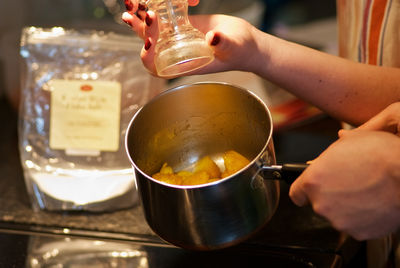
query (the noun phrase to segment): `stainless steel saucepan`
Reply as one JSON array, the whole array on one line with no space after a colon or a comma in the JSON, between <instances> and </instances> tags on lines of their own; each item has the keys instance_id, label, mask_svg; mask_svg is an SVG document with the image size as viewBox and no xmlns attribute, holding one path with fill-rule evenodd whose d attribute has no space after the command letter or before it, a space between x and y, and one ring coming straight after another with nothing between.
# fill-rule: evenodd
<instances>
[{"instance_id":1,"label":"stainless steel saucepan","mask_svg":"<svg viewBox=\"0 0 400 268\"><path fill-rule=\"evenodd\" d=\"M166 241L182 248L197 250L210 250L223 248L237 244L253 235L269 221L277 209L279 196L279 178L291 181L306 167L303 165L297 166L283 165L277 167L272 138L272 119L267 106L255 95L249 91L226 83L196 83L167 90L155 98L138 111L132 119L128 127L125 140L127 153L135 172L137 186L147 222L154 232ZM152 178L151 175L159 171L165 161L176 170L184 170L204 156L208 155L217 163L221 163L221 154L229 150L235 150L250 160L249 164L233 175L212 183L193 186L181 186L164 183Z\"/></svg>"}]
</instances>

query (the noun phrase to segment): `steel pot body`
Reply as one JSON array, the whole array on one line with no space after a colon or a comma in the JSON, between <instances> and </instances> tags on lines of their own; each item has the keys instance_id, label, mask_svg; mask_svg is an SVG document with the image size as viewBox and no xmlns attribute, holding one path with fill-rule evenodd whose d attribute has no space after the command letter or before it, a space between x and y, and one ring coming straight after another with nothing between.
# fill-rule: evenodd
<instances>
[{"instance_id":1,"label":"steel pot body","mask_svg":"<svg viewBox=\"0 0 400 268\"><path fill-rule=\"evenodd\" d=\"M198 250L208 250L224 248L238 243L248 238L264 226L274 214L279 202L279 181L263 179L260 170L264 165L272 165L276 163L272 137L272 122L270 112L264 103L250 91L224 83L198 83L178 87L165 91L140 109L132 119L126 134L126 150L135 172L137 186L147 222L154 232L166 241L182 248ZM162 164L166 162L176 170L185 170L203 156L208 155L217 163L221 163L222 153L229 150L235 150L250 160L250 164L238 172L224 179L208 184L193 186L180 186L167 184L153 179L151 175L159 171Z\"/></svg>"}]
</instances>

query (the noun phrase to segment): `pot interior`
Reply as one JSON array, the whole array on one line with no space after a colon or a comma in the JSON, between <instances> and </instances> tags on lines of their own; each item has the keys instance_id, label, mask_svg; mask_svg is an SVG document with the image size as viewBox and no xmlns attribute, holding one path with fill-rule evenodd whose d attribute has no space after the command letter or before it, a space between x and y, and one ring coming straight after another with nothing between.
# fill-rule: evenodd
<instances>
[{"instance_id":1,"label":"pot interior","mask_svg":"<svg viewBox=\"0 0 400 268\"><path fill-rule=\"evenodd\" d=\"M150 176L158 171L165 162L176 171L187 170L200 158L208 155L223 169L221 155L228 150L234 150L244 156L251 161L257 158L266 148L271 139L272 131L270 114L264 103L251 92L228 84L218 83L199 83L179 87L165 91L143 107L133 118L127 134L127 150L132 162L137 169Z\"/></svg>"}]
</instances>

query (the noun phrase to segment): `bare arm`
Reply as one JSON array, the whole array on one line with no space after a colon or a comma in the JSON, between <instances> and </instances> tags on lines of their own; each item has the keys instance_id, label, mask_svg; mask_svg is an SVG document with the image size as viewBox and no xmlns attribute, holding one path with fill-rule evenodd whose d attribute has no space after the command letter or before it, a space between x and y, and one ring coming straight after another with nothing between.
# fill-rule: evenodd
<instances>
[{"instance_id":1,"label":"bare arm","mask_svg":"<svg viewBox=\"0 0 400 268\"><path fill-rule=\"evenodd\" d=\"M400 68L379 67L357 63L274 37L261 31L242 19L230 16L220 15L199 15L190 17L192 24L206 34L206 40L214 49L215 59L211 64L190 74L201 74L233 70L237 70L254 72L323 110L334 117L355 125L361 124L393 102L400 101ZM132 25L132 29L145 40L145 47L142 51L141 56L143 63L150 72L156 74L153 61L158 29L155 13L141 11L141 20L127 11L123 16L123 20ZM152 22L149 26L146 22L145 16L149 17Z\"/></svg>"},{"instance_id":2,"label":"bare arm","mask_svg":"<svg viewBox=\"0 0 400 268\"><path fill-rule=\"evenodd\" d=\"M321 52L267 35L257 30L255 34L260 53L265 57L261 60L254 60L254 65L252 71L288 90L303 99L317 106L328 113L337 118L356 125L363 123L393 102L400 101L400 68L379 67L355 62Z\"/></svg>"}]
</instances>

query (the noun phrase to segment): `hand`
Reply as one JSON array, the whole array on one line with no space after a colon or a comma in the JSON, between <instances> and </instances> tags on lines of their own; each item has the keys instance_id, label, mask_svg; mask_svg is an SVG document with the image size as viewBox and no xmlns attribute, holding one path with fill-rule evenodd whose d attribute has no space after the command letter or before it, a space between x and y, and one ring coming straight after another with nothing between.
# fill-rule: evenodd
<instances>
[{"instance_id":1,"label":"hand","mask_svg":"<svg viewBox=\"0 0 400 268\"><path fill-rule=\"evenodd\" d=\"M127 11L122 14L122 20L126 23L131 26L134 31L144 40L145 34L146 19L147 17L147 24L151 24L151 19L155 18L154 17L154 12L150 11L146 12L147 7L144 0L124 0L126 9ZM189 6L196 6L199 2L199 0L188 0Z\"/></svg>"},{"instance_id":2,"label":"hand","mask_svg":"<svg viewBox=\"0 0 400 268\"><path fill-rule=\"evenodd\" d=\"M214 49L215 60L210 64L200 69L188 74L200 74L231 70L242 70L251 71L250 64L256 62L252 58L261 57L256 52L258 48L254 36L259 31L243 19L224 15L194 15L189 17L191 24L206 35L206 42ZM126 0L127 12L123 13L122 18L137 34L145 43L141 53L141 58L145 67L153 74L156 75L154 63L155 47L158 37L158 24L156 15L152 10L145 11L146 7L138 4L138 0ZM197 5L199 1L191 0L188 5Z\"/></svg>"},{"instance_id":3,"label":"hand","mask_svg":"<svg viewBox=\"0 0 400 268\"><path fill-rule=\"evenodd\" d=\"M348 133L335 142L316 159L312 163L292 185L290 189L289 196L295 204L301 206L311 203L314 211L329 220L334 228L347 233L355 238L360 240L376 238L383 236L397 230L400 223L400 138L392 134L380 131L356 130Z\"/></svg>"},{"instance_id":4,"label":"hand","mask_svg":"<svg viewBox=\"0 0 400 268\"><path fill-rule=\"evenodd\" d=\"M362 125L357 128L356 130L379 130L389 132L394 134L400 137L400 102L397 102L390 105L377 115L372 118ZM350 132L355 130L342 130L339 133L339 137L345 136Z\"/></svg>"}]
</instances>

